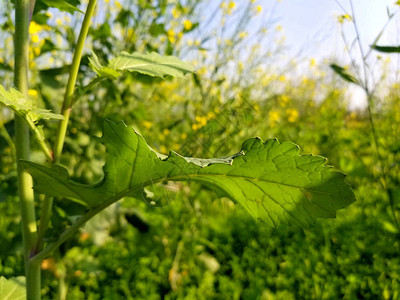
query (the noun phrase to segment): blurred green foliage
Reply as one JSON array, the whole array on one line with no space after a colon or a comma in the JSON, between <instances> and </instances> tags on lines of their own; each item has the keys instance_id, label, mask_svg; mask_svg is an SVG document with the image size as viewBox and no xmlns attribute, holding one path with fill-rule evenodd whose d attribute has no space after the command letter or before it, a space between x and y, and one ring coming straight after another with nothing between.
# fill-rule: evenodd
<instances>
[{"instance_id":1,"label":"blurred green foliage","mask_svg":"<svg viewBox=\"0 0 400 300\"><path fill-rule=\"evenodd\" d=\"M330 164L347 174L359 201L339 214L337 220L321 220L312 228L283 227L271 229L258 224L239 206L195 185L176 184L158 193L164 205L155 208L130 198L124 199L88 223L75 240L70 240L42 264L44 299L55 299L61 285L68 288L68 299L398 299L400 288L399 234L389 210L388 200L379 182L380 172L370 134L369 121L365 110L349 111L345 85L330 71L328 63L300 60L277 66L282 53L282 34L274 22L252 0L243 4L227 1L215 3L204 21L201 11L210 1L149 1L133 0L123 1L100 1L81 68L77 90L79 99L74 107L61 163L82 183L93 183L101 179L105 148L92 136L100 136L104 119L123 121L141 133L152 146L164 154L171 148L186 156L217 157L235 153L239 150L241 141L254 136L294 141L306 152L328 157ZM59 112L71 55L81 19L81 13L69 14L51 10L37 10L31 30L31 53L30 96L48 109ZM23 275L23 264L18 200L16 194L16 172L12 146L9 142L13 137L13 116L1 107L0 116L0 274L9 277ZM116 81L105 80L89 91L85 89L94 75L88 65L89 49L93 49L103 64L122 51L156 52L176 55L196 66L197 72L186 79L162 80L136 74L125 74ZM396 211L400 208L399 169L400 153L400 83L393 82L377 98L375 117L382 154L395 185ZM12 4L2 0L0 12L1 27L0 76L5 85L12 83ZM49 242L81 212L57 201L48 235ZM49 144L53 144L55 121L44 121ZM252 18L269 20L253 31ZM35 161L45 161L38 149L32 154Z\"/></svg>"}]
</instances>

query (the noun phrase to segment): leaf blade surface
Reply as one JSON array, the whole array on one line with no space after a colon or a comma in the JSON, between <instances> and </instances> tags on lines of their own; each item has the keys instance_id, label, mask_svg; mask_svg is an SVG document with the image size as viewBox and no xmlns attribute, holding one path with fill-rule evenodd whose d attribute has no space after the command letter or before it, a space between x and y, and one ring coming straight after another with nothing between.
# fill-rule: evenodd
<instances>
[{"instance_id":1,"label":"leaf blade surface","mask_svg":"<svg viewBox=\"0 0 400 300\"><path fill-rule=\"evenodd\" d=\"M27 169L33 176L36 190L54 196L63 196L86 204L90 209L106 203L112 203L123 197L143 195L144 187L164 181L196 181L215 190L221 196L226 196L243 205L252 216L272 226L276 226L282 223L293 223L303 226L312 223L319 217L335 217L336 211L356 201L349 185L344 181L345 175L325 165L326 159L320 156L300 155L298 146L289 142L280 143L276 140L271 139L264 142L258 138L250 139L243 143L242 151L234 155L218 159L196 159L183 157L172 151L168 157L153 151L138 133L121 122L117 124L106 120L101 142L105 144L107 150L103 181L91 186L84 186L70 180L66 169L60 166L49 167L29 162L24 163Z\"/></svg>"}]
</instances>

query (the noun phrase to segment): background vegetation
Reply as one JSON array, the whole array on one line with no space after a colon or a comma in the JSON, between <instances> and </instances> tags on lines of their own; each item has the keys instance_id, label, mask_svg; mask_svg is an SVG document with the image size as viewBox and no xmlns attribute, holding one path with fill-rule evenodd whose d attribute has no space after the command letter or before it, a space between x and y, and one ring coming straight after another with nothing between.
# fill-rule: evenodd
<instances>
[{"instance_id":1,"label":"background vegetation","mask_svg":"<svg viewBox=\"0 0 400 300\"><path fill-rule=\"evenodd\" d=\"M300 145L304 153L313 153L327 157L332 165L347 174L358 201L339 213L336 220L319 220L315 226L306 229L282 226L274 230L258 224L239 206L197 186L178 184L152 187L158 198L156 208L131 198L124 199L88 223L78 236L52 257L43 261L43 296L48 299L154 299L400 299L400 280L399 233L386 190L381 186L382 172L388 175L396 218L400 207L399 171L400 151L400 83L388 74L388 56L382 55L373 64L386 75L378 78L372 104L378 143L383 165L379 161L371 131L368 109L350 110L346 83L329 68L330 61L283 59L284 38L280 27L256 1L223 1L212 4L207 15L203 12L211 3L198 0L176 1L106 0L99 3L78 80L80 98L74 107L62 162L79 181L92 184L101 178L105 149L92 136L100 136L104 119L121 120L138 130L154 148L163 153L171 149L188 156L215 157L236 153L244 139L256 136L292 141ZM30 96L55 112L59 111L71 56L82 15L50 10L39 0L31 28L31 51ZM0 109L0 274L7 277L24 275L14 153L10 141L13 137L13 115ZM136 74L126 74L117 81L102 81L89 97L85 88L93 74L88 65L89 48L104 62L120 51L156 52L175 55L195 65L197 72L186 79L160 80ZM1 0L0 77L4 86L11 86L13 63L13 28L12 3ZM75 213L60 201L55 207L48 238L69 224ZM345 14L338 17L338 23L351 22L351 17ZM33 157L37 162L46 160L39 151ZM46 127L49 132L57 123L49 122Z\"/></svg>"}]
</instances>

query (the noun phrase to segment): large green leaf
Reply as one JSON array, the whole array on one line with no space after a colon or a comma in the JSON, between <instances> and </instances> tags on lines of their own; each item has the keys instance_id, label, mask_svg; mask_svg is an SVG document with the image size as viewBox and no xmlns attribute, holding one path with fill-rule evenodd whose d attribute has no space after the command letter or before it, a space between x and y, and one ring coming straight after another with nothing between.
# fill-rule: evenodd
<instances>
[{"instance_id":1,"label":"large green leaf","mask_svg":"<svg viewBox=\"0 0 400 300\"><path fill-rule=\"evenodd\" d=\"M196 159L183 157L173 151L167 156L157 153L149 147L143 138L131 128L123 124L106 121L101 142L105 144L107 150L103 181L91 186L81 185L71 180L65 168L58 165L50 167L26 161L25 166L34 178L35 189L48 195L69 198L84 204L93 209L106 203L110 204L125 196L144 196L144 187L161 182L172 181L196 181L215 190L221 196L226 196L242 204L253 217L274 226L282 222L286 222L304 225L311 223L318 217L335 217L336 210L344 207L355 201L354 195L349 185L344 181L345 175L325 165L326 158L310 155L299 155L299 147L289 142L280 143L273 139L263 142L258 138L250 139L243 143L242 151L232 156L218 159Z\"/></svg>"},{"instance_id":2,"label":"large green leaf","mask_svg":"<svg viewBox=\"0 0 400 300\"><path fill-rule=\"evenodd\" d=\"M193 67L173 56L161 56L155 52L147 54L135 53L130 54L126 52L122 52L122 53L110 61L108 65L106 66L101 65L96 55L94 53L90 59L90 65L92 68L99 76L103 76L113 78L119 77L122 71L138 72L150 76L163 78L167 76L182 77L186 74L194 71Z\"/></svg>"},{"instance_id":3,"label":"large green leaf","mask_svg":"<svg viewBox=\"0 0 400 300\"><path fill-rule=\"evenodd\" d=\"M25 277L14 277L7 279L4 277L0 277L0 299L5 300L22 300L26 299L25 282Z\"/></svg>"}]
</instances>

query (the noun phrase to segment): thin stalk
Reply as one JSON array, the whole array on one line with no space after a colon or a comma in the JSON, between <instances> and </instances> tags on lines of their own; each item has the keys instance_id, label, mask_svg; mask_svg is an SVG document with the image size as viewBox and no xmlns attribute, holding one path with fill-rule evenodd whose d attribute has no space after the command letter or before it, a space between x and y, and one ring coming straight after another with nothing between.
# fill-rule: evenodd
<instances>
[{"instance_id":1,"label":"thin stalk","mask_svg":"<svg viewBox=\"0 0 400 300\"><path fill-rule=\"evenodd\" d=\"M81 217L60 235L56 241L47 245L46 247L30 259L31 262L36 262L41 261L48 256L63 243L72 236L88 221L100 212L110 205L116 201L121 197L110 198L107 202L105 202L89 211Z\"/></svg>"},{"instance_id":2,"label":"thin stalk","mask_svg":"<svg viewBox=\"0 0 400 300\"><path fill-rule=\"evenodd\" d=\"M363 64L362 63L363 68L364 78L362 86L367 96L367 100L368 114L369 120L371 127L371 132L379 164L381 171L381 175L380 182L389 200L389 203L394 221L395 221L398 232L400 235L400 224L398 220L395 212L393 195L390 189L389 184L389 177L386 171L385 164L383 160L380 152L374 118L373 113L373 96L369 88L368 76L367 69L368 65L366 59L369 53L365 56L362 45L359 31L355 17L355 12L352 0L349 0L353 19L352 21L356 35L357 42L362 60ZM380 33L374 43L378 41L381 34Z\"/></svg>"},{"instance_id":3,"label":"thin stalk","mask_svg":"<svg viewBox=\"0 0 400 300\"><path fill-rule=\"evenodd\" d=\"M375 150L377 155L381 171L381 175L380 182L389 200L390 209L397 228L399 235L400 233L400 224L396 215L394 205L394 201L393 194L389 186L389 177L386 171L378 143L377 135L374 118L373 119L372 105L373 101L372 99L372 95L367 93L368 103L367 108L368 106L368 114L369 120L371 127L372 136L374 141L375 146Z\"/></svg>"},{"instance_id":4,"label":"thin stalk","mask_svg":"<svg viewBox=\"0 0 400 300\"><path fill-rule=\"evenodd\" d=\"M67 84L61 111L61 114L65 117L60 123L57 135L55 144L54 153L55 163L59 162L63 147L67 128L69 120L71 110L74 100L73 98L74 94L75 85L79 69L80 64L85 41L89 29L91 18L95 10L96 0L90 0L87 8L81 29L74 54Z\"/></svg>"},{"instance_id":5,"label":"thin stalk","mask_svg":"<svg viewBox=\"0 0 400 300\"><path fill-rule=\"evenodd\" d=\"M44 238L46 230L47 230L50 219L51 218L53 201L53 197L48 196L46 195L41 208L41 213L39 226L38 228L37 243L35 247L35 253L39 252L43 247L44 243Z\"/></svg>"},{"instance_id":6,"label":"thin stalk","mask_svg":"<svg viewBox=\"0 0 400 300\"><path fill-rule=\"evenodd\" d=\"M30 149L30 145L29 128L23 119L16 115L15 118L16 150L18 181L18 190L20 202L21 221L24 252L27 299L31 299L35 300L40 299L40 263L33 263L29 261L30 256L36 243L37 235L37 231L34 201L34 196L32 179L28 172L24 170L20 162L21 159L29 159ZM14 38L15 46L15 59L14 84L21 93L27 95L28 87L29 40L30 6L30 0L17 0L15 8L15 34Z\"/></svg>"},{"instance_id":7,"label":"thin stalk","mask_svg":"<svg viewBox=\"0 0 400 300\"><path fill-rule=\"evenodd\" d=\"M74 90L83 51L85 40L89 29L90 23L96 4L96 0L90 0L86 11L74 54L64 97L61 113L64 117L59 126L56 138L55 149L52 155L51 163L59 163L69 119L70 113L73 103ZM40 220L38 239L35 248L35 254L43 249L44 242L44 235L47 230L52 211L53 199L54 198L46 196L43 203Z\"/></svg>"},{"instance_id":8,"label":"thin stalk","mask_svg":"<svg viewBox=\"0 0 400 300\"><path fill-rule=\"evenodd\" d=\"M51 150L47 145L44 138L42 134L32 120L29 117L25 119L25 121L30 129L34 133L34 137L35 137L37 142L38 142L40 147L45 155L48 161L51 162L54 160L52 151Z\"/></svg>"},{"instance_id":9,"label":"thin stalk","mask_svg":"<svg viewBox=\"0 0 400 300\"><path fill-rule=\"evenodd\" d=\"M3 123L1 123L0 126L0 134L6 141L10 148L12 157L15 158L16 156L16 152L15 145L11 137L8 132Z\"/></svg>"}]
</instances>

